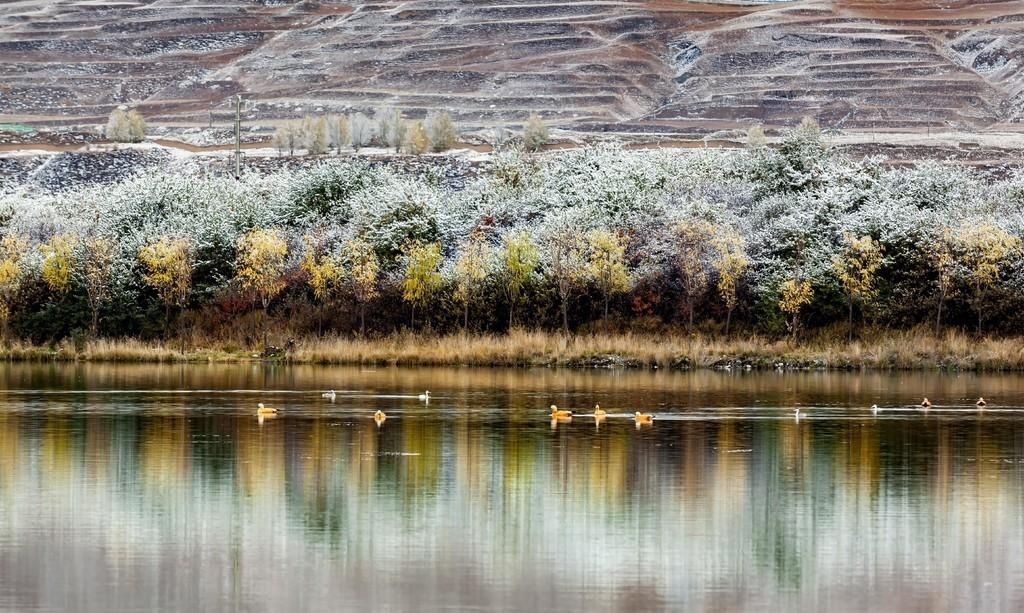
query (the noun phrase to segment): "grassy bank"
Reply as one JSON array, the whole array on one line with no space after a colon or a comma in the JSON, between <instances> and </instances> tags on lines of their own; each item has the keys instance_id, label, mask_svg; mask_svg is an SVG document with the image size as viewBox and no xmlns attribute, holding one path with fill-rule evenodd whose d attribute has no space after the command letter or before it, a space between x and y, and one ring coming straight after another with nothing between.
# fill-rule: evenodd
<instances>
[{"instance_id":1,"label":"grassy bank","mask_svg":"<svg viewBox=\"0 0 1024 613\"><path fill-rule=\"evenodd\" d=\"M399 334L377 339L317 338L300 339L285 361L306 364L340 364L415 365L609 367L652 368L767 368L870 369L1024 370L1024 337L978 339L954 330L937 337L923 330L871 332L849 344L834 333L825 332L797 341L773 339L757 336L718 337L677 334L660 335L623 333L581 335L566 337L556 333L515 331L507 335L458 335L438 336ZM101 361L124 362L223 362L260 360L258 349L207 342L184 345L179 341L165 343L106 339L86 342L76 348L70 341L49 347L15 343L5 348L1 357L10 360Z\"/></svg>"}]
</instances>

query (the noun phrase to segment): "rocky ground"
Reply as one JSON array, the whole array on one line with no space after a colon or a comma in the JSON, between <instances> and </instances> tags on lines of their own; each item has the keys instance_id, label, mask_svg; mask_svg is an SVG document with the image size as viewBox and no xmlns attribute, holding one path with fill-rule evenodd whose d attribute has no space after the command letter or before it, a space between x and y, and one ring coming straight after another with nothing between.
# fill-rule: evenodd
<instances>
[{"instance_id":1,"label":"rocky ground","mask_svg":"<svg viewBox=\"0 0 1024 613\"><path fill-rule=\"evenodd\" d=\"M178 129L227 124L231 116L230 97L239 92L249 100L246 122L268 127L278 120L306 114L398 105L412 117L437 108L450 109L467 130L520 121L532 110L575 133L627 133L649 137L704 137L762 121L770 127L790 125L804 114L817 115L825 126L884 135L942 131L1019 132L1024 109L1024 0L800 0L788 1L584 0L556 3L543 0L320 0L125 0L120 2L16 0L0 3L0 123L96 126L116 104L137 103L152 124Z\"/></svg>"}]
</instances>

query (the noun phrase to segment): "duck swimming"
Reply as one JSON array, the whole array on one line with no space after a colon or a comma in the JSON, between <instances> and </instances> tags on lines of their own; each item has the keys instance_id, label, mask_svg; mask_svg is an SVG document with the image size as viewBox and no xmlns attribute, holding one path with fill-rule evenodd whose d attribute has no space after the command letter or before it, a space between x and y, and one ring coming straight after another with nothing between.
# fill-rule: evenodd
<instances>
[{"instance_id":1,"label":"duck swimming","mask_svg":"<svg viewBox=\"0 0 1024 613\"><path fill-rule=\"evenodd\" d=\"M278 409L269 407L267 407L262 403L258 403L257 416L276 416L278 413Z\"/></svg>"},{"instance_id":2,"label":"duck swimming","mask_svg":"<svg viewBox=\"0 0 1024 613\"><path fill-rule=\"evenodd\" d=\"M329 399L333 401L336 397L336 394L334 390L329 390L329 391L322 393L321 396L323 398Z\"/></svg>"},{"instance_id":3,"label":"duck swimming","mask_svg":"<svg viewBox=\"0 0 1024 613\"><path fill-rule=\"evenodd\" d=\"M634 420L637 425L646 424L652 424L653 422L654 416L650 414L644 413L637 411L634 415Z\"/></svg>"},{"instance_id":4,"label":"duck swimming","mask_svg":"<svg viewBox=\"0 0 1024 613\"><path fill-rule=\"evenodd\" d=\"M558 409L556 405L551 405L550 409L551 409L550 417L553 419L564 419L571 418L573 414L571 410L562 410Z\"/></svg>"},{"instance_id":5,"label":"duck swimming","mask_svg":"<svg viewBox=\"0 0 1024 613\"><path fill-rule=\"evenodd\" d=\"M977 407L981 408L987 406L987 402L985 401L983 397L979 397L979 398L976 403L975 403Z\"/></svg>"},{"instance_id":6,"label":"duck swimming","mask_svg":"<svg viewBox=\"0 0 1024 613\"><path fill-rule=\"evenodd\" d=\"M920 405L922 408L929 408L933 406L931 401L926 397L922 400L922 401Z\"/></svg>"}]
</instances>

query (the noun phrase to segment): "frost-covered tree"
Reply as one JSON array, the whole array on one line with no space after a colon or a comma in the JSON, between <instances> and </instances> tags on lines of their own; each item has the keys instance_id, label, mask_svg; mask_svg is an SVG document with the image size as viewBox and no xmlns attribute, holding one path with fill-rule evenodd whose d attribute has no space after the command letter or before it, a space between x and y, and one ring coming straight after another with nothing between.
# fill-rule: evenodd
<instances>
[{"instance_id":1,"label":"frost-covered tree","mask_svg":"<svg viewBox=\"0 0 1024 613\"><path fill-rule=\"evenodd\" d=\"M321 116L319 117L308 116L303 120L302 127L303 144L309 155L322 155L328 152L329 146L329 138L328 123L326 118Z\"/></svg>"},{"instance_id":2,"label":"frost-covered tree","mask_svg":"<svg viewBox=\"0 0 1024 613\"><path fill-rule=\"evenodd\" d=\"M372 142L376 134L376 128L374 122L362 113L357 112L349 117L349 131L351 140L351 144L356 151Z\"/></svg>"},{"instance_id":3,"label":"frost-covered tree","mask_svg":"<svg viewBox=\"0 0 1024 613\"><path fill-rule=\"evenodd\" d=\"M122 143L136 143L144 140L146 131L146 124L144 119L138 111L122 105L112 110L104 131L105 137L110 141Z\"/></svg>"},{"instance_id":4,"label":"frost-covered tree","mask_svg":"<svg viewBox=\"0 0 1024 613\"><path fill-rule=\"evenodd\" d=\"M541 117L537 113L532 113L529 117L524 127L523 136L523 145L526 151L538 151L549 142L550 138L548 129Z\"/></svg>"},{"instance_id":5,"label":"frost-covered tree","mask_svg":"<svg viewBox=\"0 0 1024 613\"><path fill-rule=\"evenodd\" d=\"M383 146L391 147L396 153L400 150L405 141L405 133L408 125L401 111L397 109L389 107L376 110L374 118L379 130L379 137Z\"/></svg>"},{"instance_id":6,"label":"frost-covered tree","mask_svg":"<svg viewBox=\"0 0 1024 613\"><path fill-rule=\"evenodd\" d=\"M331 116L328 121L330 136L329 140L331 145L338 154L342 149L350 144L350 135L349 118L343 114L336 116Z\"/></svg>"},{"instance_id":7,"label":"frost-covered tree","mask_svg":"<svg viewBox=\"0 0 1024 613\"><path fill-rule=\"evenodd\" d=\"M449 150L456 144L458 137L458 133L455 124L447 110L428 114L426 121L426 126L432 150L436 152L441 152Z\"/></svg>"},{"instance_id":8,"label":"frost-covered tree","mask_svg":"<svg viewBox=\"0 0 1024 613\"><path fill-rule=\"evenodd\" d=\"M411 123L405 133L405 142L404 146L406 152L415 155L420 155L426 152L429 147L429 136L422 122L417 121Z\"/></svg>"}]
</instances>

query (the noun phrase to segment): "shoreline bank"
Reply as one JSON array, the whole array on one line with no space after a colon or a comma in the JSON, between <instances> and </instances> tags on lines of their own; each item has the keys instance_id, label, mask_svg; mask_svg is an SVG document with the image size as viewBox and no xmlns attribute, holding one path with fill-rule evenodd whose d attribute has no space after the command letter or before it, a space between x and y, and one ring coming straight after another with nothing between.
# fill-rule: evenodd
<instances>
[{"instance_id":1,"label":"shoreline bank","mask_svg":"<svg viewBox=\"0 0 1024 613\"><path fill-rule=\"evenodd\" d=\"M773 339L752 335L726 338L702 335L664 334L587 334L567 337L557 333L516 331L506 335L457 334L441 336L402 334L370 339L339 337L298 339L290 352L264 355L261 350L225 342L142 341L134 339L100 339L74 345L70 340L48 346L14 342L0 350L0 359L7 361L215 363L259 362L329 365L604 368L689 370L694 369L744 370L892 370L1024 371L1024 337L978 339L954 330L937 337L919 330L885 333L875 333L849 343L824 334L797 341Z\"/></svg>"}]
</instances>

